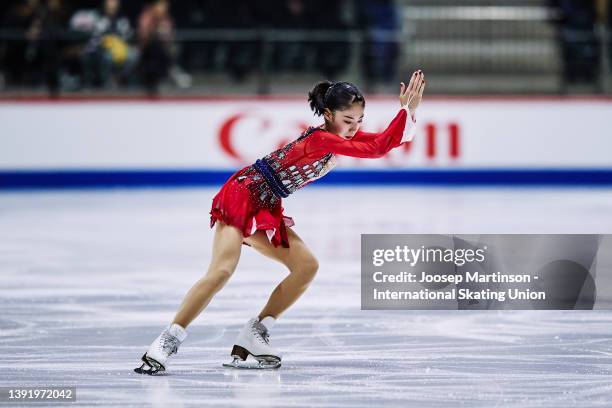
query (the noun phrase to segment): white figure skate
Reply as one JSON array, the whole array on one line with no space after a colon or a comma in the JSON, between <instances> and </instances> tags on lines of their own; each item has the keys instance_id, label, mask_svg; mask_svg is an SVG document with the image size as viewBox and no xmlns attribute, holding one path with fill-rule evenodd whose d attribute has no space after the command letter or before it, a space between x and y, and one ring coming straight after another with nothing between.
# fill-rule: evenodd
<instances>
[{"instance_id":1,"label":"white figure skate","mask_svg":"<svg viewBox=\"0 0 612 408\"><path fill-rule=\"evenodd\" d=\"M134 371L140 374L154 375L165 371L168 359L174 354L176 354L181 343L185 340L187 333L184 328L177 324L172 324L163 331L153 342L146 353L142 357L143 364L139 368L135 368Z\"/></svg>"},{"instance_id":2,"label":"white figure skate","mask_svg":"<svg viewBox=\"0 0 612 408\"><path fill-rule=\"evenodd\" d=\"M249 320L240 333L237 338L231 352L233 359L232 363L224 363L223 367L253 369L262 369L279 368L281 365L281 355L269 345L269 332L265 324L267 319L274 319L266 317L260 322L258 318L253 318ZM248 359L250 355L254 360Z\"/></svg>"}]
</instances>

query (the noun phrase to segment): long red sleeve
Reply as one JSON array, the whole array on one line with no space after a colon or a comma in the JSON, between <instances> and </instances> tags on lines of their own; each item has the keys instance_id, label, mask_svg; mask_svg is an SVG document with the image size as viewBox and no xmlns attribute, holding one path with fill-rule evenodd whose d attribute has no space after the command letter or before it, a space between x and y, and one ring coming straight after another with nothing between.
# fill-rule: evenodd
<instances>
[{"instance_id":1,"label":"long red sleeve","mask_svg":"<svg viewBox=\"0 0 612 408\"><path fill-rule=\"evenodd\" d=\"M309 153L317 151L322 151L341 155L364 158L376 158L384 156L387 152L401 144L408 115L405 109L400 109L395 117L384 131L380 133L369 133L358 131L352 139L345 139L340 136L321 130L317 131L308 138L306 149Z\"/></svg>"},{"instance_id":2,"label":"long red sleeve","mask_svg":"<svg viewBox=\"0 0 612 408\"><path fill-rule=\"evenodd\" d=\"M402 140L398 146L405 142L410 142L414 138L416 131L416 119L414 115L410 114L406 123L403 134ZM356 134L351 140L356 141L365 141L384 136L384 132L380 133L372 132L365 132L360 130Z\"/></svg>"}]
</instances>

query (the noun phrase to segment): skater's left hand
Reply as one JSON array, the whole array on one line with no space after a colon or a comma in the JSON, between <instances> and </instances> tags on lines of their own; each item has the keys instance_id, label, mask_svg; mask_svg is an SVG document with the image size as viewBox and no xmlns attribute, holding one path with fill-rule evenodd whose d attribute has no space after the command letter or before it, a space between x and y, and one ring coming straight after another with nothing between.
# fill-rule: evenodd
<instances>
[{"instance_id":1,"label":"skater's left hand","mask_svg":"<svg viewBox=\"0 0 612 408\"><path fill-rule=\"evenodd\" d=\"M422 99L425 85L424 73L420 70L414 72L407 87L402 81L401 83L399 100L402 108L408 108L413 115L415 112Z\"/></svg>"}]
</instances>

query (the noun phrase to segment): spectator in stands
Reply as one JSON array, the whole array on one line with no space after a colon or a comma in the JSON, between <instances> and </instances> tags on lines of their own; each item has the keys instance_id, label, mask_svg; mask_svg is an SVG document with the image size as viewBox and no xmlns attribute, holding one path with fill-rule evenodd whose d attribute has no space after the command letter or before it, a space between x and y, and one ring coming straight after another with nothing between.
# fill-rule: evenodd
<instances>
[{"instance_id":1,"label":"spectator in stands","mask_svg":"<svg viewBox=\"0 0 612 408\"><path fill-rule=\"evenodd\" d=\"M226 68L236 81L241 81L251 72L259 68L261 55L261 45L259 39L247 39L243 40L228 42ZM229 12L228 16L229 18L225 24L225 29L256 29L261 23L261 19L258 11L261 7L256 1L248 0L235 0L226 4L225 9Z\"/></svg>"},{"instance_id":2,"label":"spectator in stands","mask_svg":"<svg viewBox=\"0 0 612 408\"><path fill-rule=\"evenodd\" d=\"M217 38L212 38L199 41L190 41L182 48L181 57L186 59L187 66L196 66L203 70L212 71L226 71L228 63L224 57L228 57L227 49L231 47L228 41L224 41ZM192 28L202 28L216 30L224 30L230 28L236 28L233 24L233 14L234 8L232 3L215 0L187 0L192 2L197 1L200 6L200 11L197 15L191 14L191 20L187 25Z\"/></svg>"},{"instance_id":3,"label":"spectator in stands","mask_svg":"<svg viewBox=\"0 0 612 408\"><path fill-rule=\"evenodd\" d=\"M379 82L387 83L396 81L399 50L398 42L395 37L400 27L400 21L396 6L393 0L362 0L358 9L363 12L361 20L366 33L363 46L362 62L365 76L369 80L370 85Z\"/></svg>"},{"instance_id":4,"label":"spectator in stands","mask_svg":"<svg viewBox=\"0 0 612 408\"><path fill-rule=\"evenodd\" d=\"M596 0L597 14L597 21L600 26L603 30L599 32L604 35L604 41L606 40L605 33L607 33L607 43L604 48L608 53L608 61L612 61L612 31L610 25L612 22L612 5L610 4L610 0ZM605 79L602 84L603 86L607 82L609 87L610 81L612 81L612 78L608 77L606 81ZM608 92L612 91L612 89L608 89L604 88L603 91ZM612 70L607 72L608 75L612 74ZM610 66L607 67L610 69Z\"/></svg>"},{"instance_id":5,"label":"spectator in stands","mask_svg":"<svg viewBox=\"0 0 612 408\"><path fill-rule=\"evenodd\" d=\"M33 41L37 36L38 32L30 31L33 26L35 21L40 15L42 6L39 0L22 0L9 9L0 26L8 30L14 30L14 39L6 42L3 53L3 70L6 75L6 82L21 85L25 84L29 85L33 85L36 67L40 65L40 56L36 51ZM24 32L26 35L22 36Z\"/></svg>"},{"instance_id":6,"label":"spectator in stands","mask_svg":"<svg viewBox=\"0 0 612 408\"><path fill-rule=\"evenodd\" d=\"M126 83L129 75L132 71L137 60L137 50L128 44L133 34L129 20L119 14L121 4L119 0L104 0L102 10L84 10L76 12L71 21L71 28L89 33L90 38L82 52L82 59L86 84L96 86L107 86L113 77L113 73L117 73L117 80L122 83Z\"/></svg>"},{"instance_id":7,"label":"spectator in stands","mask_svg":"<svg viewBox=\"0 0 612 408\"><path fill-rule=\"evenodd\" d=\"M219 1L203 0L182 0L172 3L172 13L175 25L182 30L198 30L204 28L208 29L214 28L211 24L211 17L208 11L209 5L213 7L218 6ZM205 69L207 63L207 59L211 50L210 41L199 40L191 37L190 40L182 42L180 47L180 51L177 56L179 65L188 72Z\"/></svg>"},{"instance_id":8,"label":"spectator in stands","mask_svg":"<svg viewBox=\"0 0 612 408\"><path fill-rule=\"evenodd\" d=\"M22 84L33 85L35 72L35 68L40 65L40 54L36 53L33 44L34 36L34 32L30 31L40 14L42 5L39 0L22 0L17 4L10 8L2 21L1 26L8 30L14 30L15 38L5 44L2 61L3 70L6 75L6 81L20 85Z\"/></svg>"},{"instance_id":9,"label":"spectator in stands","mask_svg":"<svg viewBox=\"0 0 612 408\"><path fill-rule=\"evenodd\" d=\"M272 67L281 71L288 69L294 71L304 70L308 68L308 64L310 51L314 48L313 44L303 39L296 39L292 41L279 41L274 47ZM274 28L289 30L307 30L312 29L314 18L305 0L284 0L279 2L278 7L275 8L277 13L271 15L274 19L272 22Z\"/></svg>"},{"instance_id":10,"label":"spectator in stands","mask_svg":"<svg viewBox=\"0 0 612 408\"><path fill-rule=\"evenodd\" d=\"M583 83L594 83L599 79L600 57L600 51L595 27L596 17L595 1L571 0L550 0L551 5L559 10L560 14L559 22L559 32L563 61L563 78L566 84Z\"/></svg>"},{"instance_id":11,"label":"spectator in stands","mask_svg":"<svg viewBox=\"0 0 612 408\"><path fill-rule=\"evenodd\" d=\"M44 79L51 96L58 96L60 89L60 78L62 65L63 49L65 43L66 29L66 14L65 7L62 0L47 0L44 6L40 8L40 12L34 20L28 31L28 37L32 40L34 45L39 53L42 63L42 71Z\"/></svg>"},{"instance_id":12,"label":"spectator in stands","mask_svg":"<svg viewBox=\"0 0 612 408\"><path fill-rule=\"evenodd\" d=\"M173 21L169 13L169 2L165 0L156 0L145 8L139 18L138 31L138 39L141 52L141 65L144 83L148 90L152 93L156 93L162 80L169 75L180 88L188 88L191 84L191 77L180 69L176 63L175 55L174 32Z\"/></svg>"},{"instance_id":13,"label":"spectator in stands","mask_svg":"<svg viewBox=\"0 0 612 408\"><path fill-rule=\"evenodd\" d=\"M333 33L334 36L323 42L317 42L317 50L315 60L315 67L327 78L335 78L347 67L351 52L351 43L348 38L347 29L351 28L352 23L349 10L350 2L339 0L322 0L314 1L310 0L308 4L312 3L317 11L313 17L313 28L319 30L324 30Z\"/></svg>"}]
</instances>

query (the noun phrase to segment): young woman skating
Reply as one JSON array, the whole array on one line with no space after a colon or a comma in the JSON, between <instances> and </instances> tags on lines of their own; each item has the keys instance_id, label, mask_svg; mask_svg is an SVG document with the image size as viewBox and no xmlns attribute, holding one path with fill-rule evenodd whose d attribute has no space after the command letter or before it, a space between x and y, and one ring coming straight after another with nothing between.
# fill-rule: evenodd
<instances>
[{"instance_id":1,"label":"young woman skating","mask_svg":"<svg viewBox=\"0 0 612 408\"><path fill-rule=\"evenodd\" d=\"M283 213L282 199L329 172L336 164L335 157L339 155L367 158L379 158L403 143L411 141L415 133L415 112L421 101L425 86L424 73L415 71L408 85L400 84L400 109L386 129L378 134L359 130L364 115L365 98L356 86L348 82L320 82L309 92L308 101L315 114L324 117L324 124L309 128L294 141L234 173L225 183L213 199L211 211L211 228L216 224L213 242L212 258L206 275L196 282L186 295L172 323L156 338L142 358L143 364L135 372L149 374L165 371L169 357L175 354L187 335L186 328L202 311L232 275L238 263L243 244L253 247L262 254L284 264L290 273L274 290L265 306L257 316L250 319L239 334L231 351L234 362L225 366L242 367L275 368L280 366L281 354L270 345L269 333L278 317L297 300L310 284L319 267L316 257L293 229L294 221ZM250 354L259 363L255 366L244 363Z\"/></svg>"}]
</instances>

